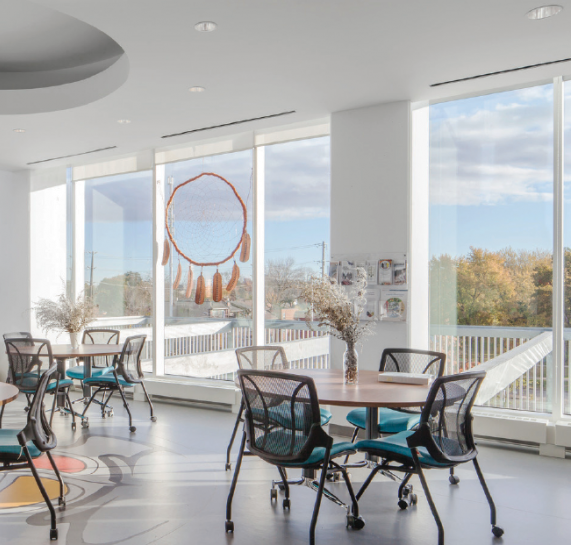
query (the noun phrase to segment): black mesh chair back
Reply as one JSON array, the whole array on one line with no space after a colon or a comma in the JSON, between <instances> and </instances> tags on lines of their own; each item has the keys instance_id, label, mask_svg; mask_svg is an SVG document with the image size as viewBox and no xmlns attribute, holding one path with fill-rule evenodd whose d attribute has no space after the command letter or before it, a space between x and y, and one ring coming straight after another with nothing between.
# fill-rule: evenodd
<instances>
[{"instance_id":1,"label":"black mesh chair back","mask_svg":"<svg viewBox=\"0 0 571 545\"><path fill-rule=\"evenodd\" d=\"M122 352L117 361L117 370L120 375L122 375L126 382L133 384L138 383L142 383L144 376L141 365L141 355L146 339L146 335L130 336L125 341Z\"/></svg>"},{"instance_id":2,"label":"black mesh chair back","mask_svg":"<svg viewBox=\"0 0 571 545\"><path fill-rule=\"evenodd\" d=\"M94 329L85 330L82 337L82 344L113 344L117 345L119 343L120 335L120 330L100 329ZM108 356L91 357L92 366L96 368L103 367L108 367L112 362L112 357Z\"/></svg>"},{"instance_id":3,"label":"black mesh chair back","mask_svg":"<svg viewBox=\"0 0 571 545\"><path fill-rule=\"evenodd\" d=\"M9 371L8 375L9 381L21 390L28 391L35 391L38 386L40 381L42 364L46 363L50 368L54 363L50 341L43 339L36 339L25 337L11 338L5 340L5 345L9 363Z\"/></svg>"},{"instance_id":4,"label":"black mesh chair back","mask_svg":"<svg viewBox=\"0 0 571 545\"><path fill-rule=\"evenodd\" d=\"M380 372L394 372L430 374L439 377L443 375L445 366L446 355L438 352L408 349L385 349L381 357L380 368Z\"/></svg>"},{"instance_id":5,"label":"black mesh chair back","mask_svg":"<svg viewBox=\"0 0 571 545\"><path fill-rule=\"evenodd\" d=\"M328 447L327 437L321 429L318 398L314 382L308 377L287 375L282 373L269 371L239 370L238 375L246 407L245 416L245 426L249 450L263 459L277 465L281 463L297 463L305 461L316 447Z\"/></svg>"},{"instance_id":6,"label":"black mesh chair back","mask_svg":"<svg viewBox=\"0 0 571 545\"><path fill-rule=\"evenodd\" d=\"M27 332L11 332L13 333L9 333L3 334L3 340L20 338L31 339L32 337L31 333Z\"/></svg>"},{"instance_id":7,"label":"black mesh chair back","mask_svg":"<svg viewBox=\"0 0 571 545\"><path fill-rule=\"evenodd\" d=\"M27 441L31 440L34 444L42 453L51 450L57 446L57 439L51 428L45 412L44 400L49 382L57 371L57 364L52 364L41 376L28 413L27 424L24 430L24 434ZM55 405L57 395L53 396L53 405Z\"/></svg>"},{"instance_id":8,"label":"black mesh chair back","mask_svg":"<svg viewBox=\"0 0 571 545\"><path fill-rule=\"evenodd\" d=\"M476 458L477 452L473 436L471 411L480 386L486 375L485 371L472 371L439 378L435 380L429 393L426 404L423 409L418 429L413 436L408 438L409 446L421 446L426 448L431 456L439 463L462 463Z\"/></svg>"},{"instance_id":9,"label":"black mesh chair back","mask_svg":"<svg viewBox=\"0 0 571 545\"><path fill-rule=\"evenodd\" d=\"M280 346L253 346L236 350L239 369L265 370L276 370L289 369L290 367L284 348Z\"/></svg>"}]
</instances>

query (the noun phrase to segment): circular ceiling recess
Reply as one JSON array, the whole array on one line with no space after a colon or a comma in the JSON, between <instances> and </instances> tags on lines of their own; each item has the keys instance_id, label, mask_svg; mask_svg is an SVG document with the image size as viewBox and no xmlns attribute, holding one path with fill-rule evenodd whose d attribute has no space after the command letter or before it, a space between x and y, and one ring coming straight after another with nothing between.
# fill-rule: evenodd
<instances>
[{"instance_id":1,"label":"circular ceiling recess","mask_svg":"<svg viewBox=\"0 0 571 545\"><path fill-rule=\"evenodd\" d=\"M106 96L121 86L127 79L129 68L125 52L115 40L95 27L65 14L25 0L3 0L2 5L2 16L0 20L0 114L36 113L67 109L87 104Z\"/></svg>"}]
</instances>

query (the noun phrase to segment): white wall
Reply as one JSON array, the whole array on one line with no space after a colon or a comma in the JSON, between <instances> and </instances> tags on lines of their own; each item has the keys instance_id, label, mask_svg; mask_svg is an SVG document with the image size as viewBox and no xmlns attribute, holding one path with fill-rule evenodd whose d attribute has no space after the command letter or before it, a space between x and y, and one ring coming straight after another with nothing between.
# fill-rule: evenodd
<instances>
[{"instance_id":1,"label":"white wall","mask_svg":"<svg viewBox=\"0 0 571 545\"><path fill-rule=\"evenodd\" d=\"M0 257L0 325L0 334L18 331L30 331L30 242L29 219L29 189L30 185L28 172L14 173L0 171ZM8 366L2 343L0 354L0 380L5 380Z\"/></svg>"},{"instance_id":2,"label":"white wall","mask_svg":"<svg viewBox=\"0 0 571 545\"><path fill-rule=\"evenodd\" d=\"M55 299L65 289L67 240L66 225L66 168L61 168L53 169L34 172L31 176L30 187L30 265L30 300L33 305L39 298ZM47 335L38 328L34 317L32 316L31 330L34 335L49 339L53 342L57 340L57 335L52 333ZM69 342L62 334L60 339L62 343Z\"/></svg>"},{"instance_id":3,"label":"white wall","mask_svg":"<svg viewBox=\"0 0 571 545\"><path fill-rule=\"evenodd\" d=\"M331 255L393 252L408 253L409 214L408 196L410 173L410 102L397 102L335 113L331 120ZM377 370L383 349L389 347L407 347L407 324L380 322L375 327L376 334L365 339L363 347L359 349L359 365L361 369ZM340 368L344 346L334 338L331 349L332 367ZM340 408L333 408L335 424L346 425L344 418L345 411Z\"/></svg>"}]
</instances>

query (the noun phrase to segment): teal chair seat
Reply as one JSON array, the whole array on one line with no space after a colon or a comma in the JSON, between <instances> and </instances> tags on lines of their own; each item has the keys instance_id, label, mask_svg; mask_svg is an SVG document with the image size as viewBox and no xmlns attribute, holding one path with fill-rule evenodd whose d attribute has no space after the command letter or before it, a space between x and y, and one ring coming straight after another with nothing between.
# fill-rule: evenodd
<instances>
[{"instance_id":1,"label":"teal chair seat","mask_svg":"<svg viewBox=\"0 0 571 545\"><path fill-rule=\"evenodd\" d=\"M105 374L99 376L88 378L83 381L86 386L90 385L97 386L104 386L107 384L117 384L114 374ZM120 385L124 387L132 387L135 385L128 382L121 376L119 376L118 379Z\"/></svg>"},{"instance_id":2,"label":"teal chair seat","mask_svg":"<svg viewBox=\"0 0 571 545\"><path fill-rule=\"evenodd\" d=\"M420 414L407 413L387 408L379 408L379 433L393 434L409 430L418 424L420 420ZM362 429L366 429L366 408L358 408L349 412L346 418L353 426Z\"/></svg>"},{"instance_id":3,"label":"teal chair seat","mask_svg":"<svg viewBox=\"0 0 571 545\"><path fill-rule=\"evenodd\" d=\"M39 380L36 374L34 377L27 377L22 381L18 385L21 392L29 394L34 394L38 385ZM59 381L59 387L60 389L69 387L73 385L72 380L68 379L63 379ZM47 388L47 392L50 393L54 391L58 383L54 380L48 384Z\"/></svg>"},{"instance_id":4,"label":"teal chair seat","mask_svg":"<svg viewBox=\"0 0 571 545\"><path fill-rule=\"evenodd\" d=\"M353 445L355 449L361 452L366 452L383 458L396 459L400 462L413 464L412 450L408 447L407 438L416 432L410 431L405 431L388 437L372 440L365 440L357 442ZM421 447L417 449L419 454L419 460L423 466L434 467L452 467L454 464L443 464L435 461L425 448ZM443 443L446 443L446 452L452 454L456 449L460 457L463 453L457 442L447 438L442 438Z\"/></svg>"},{"instance_id":5,"label":"teal chair seat","mask_svg":"<svg viewBox=\"0 0 571 545\"><path fill-rule=\"evenodd\" d=\"M85 374L85 369L83 365L79 365L69 369L66 371L66 375L71 379L79 380L83 381ZM91 376L96 377L110 373L113 371L113 365L105 368L91 368Z\"/></svg>"},{"instance_id":6,"label":"teal chair seat","mask_svg":"<svg viewBox=\"0 0 571 545\"><path fill-rule=\"evenodd\" d=\"M17 437L21 430L9 429L0 429L0 462L12 462L26 459ZM26 445L32 458L38 458L43 453L29 440Z\"/></svg>"},{"instance_id":7,"label":"teal chair seat","mask_svg":"<svg viewBox=\"0 0 571 545\"><path fill-rule=\"evenodd\" d=\"M291 432L284 430L279 430L258 438L257 442L260 447L265 437L266 441L263 448L267 452L274 451L276 455L285 455L291 446ZM325 447L316 447L306 461L302 463L297 462L293 463L280 462L280 466L285 467L291 467L304 468L322 464L324 460L325 452ZM348 442L340 442L334 444L330 452L330 458L333 459L340 456L350 455L355 454L356 450L355 444ZM307 439L306 435L301 434L295 436L296 448L300 448L306 443Z\"/></svg>"}]
</instances>

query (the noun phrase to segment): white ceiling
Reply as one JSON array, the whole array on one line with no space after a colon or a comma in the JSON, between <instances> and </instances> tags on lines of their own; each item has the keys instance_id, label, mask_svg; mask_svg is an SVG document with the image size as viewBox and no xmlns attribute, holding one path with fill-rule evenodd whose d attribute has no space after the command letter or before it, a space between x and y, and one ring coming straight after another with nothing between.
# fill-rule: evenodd
<instances>
[{"instance_id":1,"label":"white ceiling","mask_svg":"<svg viewBox=\"0 0 571 545\"><path fill-rule=\"evenodd\" d=\"M194 140L259 127L325 117L332 112L391 101L437 99L571 74L571 63L567 63L430 89L432 83L570 57L571 0L557 0L566 8L558 17L532 22L524 16L529 9L542 5L540 0L256 0L34 0L38 4L55 9L98 28L116 41L125 51L131 68L127 80L119 89L94 103L59 112L0 116L0 168L18 170L29 162L116 145L116 154L191 141L191 136L161 140L162 135L291 110L298 112L288 117L195 134ZM218 28L214 33L197 33L193 24L205 20L216 21ZM189 86L205 86L206 93L188 93ZM7 30L6 25L0 25L0 44ZM121 125L116 120L127 118L133 123ZM14 128L25 128L26 133L13 133Z\"/></svg>"}]
</instances>

